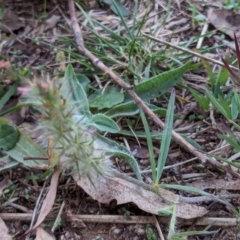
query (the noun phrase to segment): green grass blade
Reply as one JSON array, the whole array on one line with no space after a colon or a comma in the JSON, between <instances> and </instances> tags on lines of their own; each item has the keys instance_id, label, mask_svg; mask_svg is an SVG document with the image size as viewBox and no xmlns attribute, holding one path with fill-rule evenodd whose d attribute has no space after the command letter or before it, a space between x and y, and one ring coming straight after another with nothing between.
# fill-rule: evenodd
<instances>
[{"instance_id":1,"label":"green grass blade","mask_svg":"<svg viewBox=\"0 0 240 240\"><path fill-rule=\"evenodd\" d=\"M172 130L173 126L174 112L175 94L175 90L173 89L171 93L170 99L169 101L167 113L166 118L165 127L163 131L162 141L161 142L160 153L158 161L157 172L157 178L155 184L157 185L160 178L162 174L166 161L168 153L171 140Z\"/></svg>"},{"instance_id":2,"label":"green grass blade","mask_svg":"<svg viewBox=\"0 0 240 240\"><path fill-rule=\"evenodd\" d=\"M0 100L0 110L1 110L10 98L15 92L17 88L17 85L19 84L16 83L12 85Z\"/></svg>"},{"instance_id":3,"label":"green grass blade","mask_svg":"<svg viewBox=\"0 0 240 240\"><path fill-rule=\"evenodd\" d=\"M176 218L176 210L177 208L175 203L172 207L172 213L170 222L168 235L168 239L172 239L170 238L175 234Z\"/></svg>"},{"instance_id":4,"label":"green grass blade","mask_svg":"<svg viewBox=\"0 0 240 240\"><path fill-rule=\"evenodd\" d=\"M147 120L145 115L142 109L140 109L140 115L143 123L147 141L149 154L150 158L151 167L152 171L152 177L154 183L156 180L156 166L154 154L152 139L151 134Z\"/></svg>"},{"instance_id":5,"label":"green grass blade","mask_svg":"<svg viewBox=\"0 0 240 240\"><path fill-rule=\"evenodd\" d=\"M118 4L114 1L116 0L112 0L113 5L115 8L118 14L121 19L121 21L125 28L129 36L133 41L134 37L134 34L130 31L129 27L128 27L123 15L122 16L122 12L120 10Z\"/></svg>"},{"instance_id":6,"label":"green grass blade","mask_svg":"<svg viewBox=\"0 0 240 240\"><path fill-rule=\"evenodd\" d=\"M0 116L1 117L7 114L20 110L22 108L30 105L30 103L23 103L19 104L1 113Z\"/></svg>"},{"instance_id":7,"label":"green grass blade","mask_svg":"<svg viewBox=\"0 0 240 240\"><path fill-rule=\"evenodd\" d=\"M132 168L137 177L138 180L142 181L142 177L141 175L139 166L137 161L132 155L130 151L128 151L126 147L117 143L116 142L109 139L100 135L98 135L96 141L101 150L104 150L111 155L118 157L122 157Z\"/></svg>"},{"instance_id":8,"label":"green grass blade","mask_svg":"<svg viewBox=\"0 0 240 240\"><path fill-rule=\"evenodd\" d=\"M212 93L207 89L206 88L206 93L212 103L218 110L218 111L224 115L226 119L231 120L232 120L231 111L230 107L224 102L224 100L221 101L216 99Z\"/></svg>"}]
</instances>

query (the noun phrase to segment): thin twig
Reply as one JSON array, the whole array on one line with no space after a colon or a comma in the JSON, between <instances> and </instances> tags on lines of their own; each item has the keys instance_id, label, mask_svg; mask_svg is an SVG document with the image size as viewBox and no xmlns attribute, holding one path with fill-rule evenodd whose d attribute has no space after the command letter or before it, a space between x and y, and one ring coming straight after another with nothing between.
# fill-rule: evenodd
<instances>
[{"instance_id":1,"label":"thin twig","mask_svg":"<svg viewBox=\"0 0 240 240\"><path fill-rule=\"evenodd\" d=\"M185 48L180 47L160 39L153 37L147 34L143 33L143 36L147 37L147 38L152 40L163 44L171 47L181 51L184 52L188 53L195 56L208 61L221 66L224 67L226 66L221 62L214 59L210 58L198 53ZM229 66L234 70L238 70L239 69L233 66Z\"/></svg>"},{"instance_id":2,"label":"thin twig","mask_svg":"<svg viewBox=\"0 0 240 240\"><path fill-rule=\"evenodd\" d=\"M154 223L155 221L155 226L158 232L160 239L161 240L165 240L165 239L161 230L160 224L159 223L155 215L153 215Z\"/></svg>"},{"instance_id":3,"label":"thin twig","mask_svg":"<svg viewBox=\"0 0 240 240\"><path fill-rule=\"evenodd\" d=\"M67 221L73 220L74 221L81 221L85 223L110 223L133 224L155 224L154 218L151 216L132 216L110 215L76 215L78 214L69 216L64 214L64 219ZM236 226L240 223L238 218L211 218L207 217L199 219L196 223L196 226L202 226L206 225L217 226ZM6 221L31 221L33 213L0 213L0 218ZM184 220L179 219L179 224L188 225L192 224L193 220L189 219L189 220L184 219ZM169 223L169 217L157 217L161 223ZM56 219L57 214L50 213L46 218L47 221Z\"/></svg>"}]
</instances>

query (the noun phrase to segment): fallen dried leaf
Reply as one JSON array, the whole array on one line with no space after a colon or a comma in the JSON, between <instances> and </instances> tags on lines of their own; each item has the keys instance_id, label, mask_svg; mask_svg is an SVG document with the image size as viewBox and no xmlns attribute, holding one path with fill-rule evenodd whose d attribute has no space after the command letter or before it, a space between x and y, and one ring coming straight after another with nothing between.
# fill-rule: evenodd
<instances>
[{"instance_id":1,"label":"fallen dried leaf","mask_svg":"<svg viewBox=\"0 0 240 240\"><path fill-rule=\"evenodd\" d=\"M223 10L209 9L208 12L208 19L211 24L217 29L225 33L234 39L234 32L235 32L237 37L240 37L240 26L239 24L240 20L240 16L239 14L235 14L233 11L227 10Z\"/></svg>"},{"instance_id":2,"label":"fallen dried leaf","mask_svg":"<svg viewBox=\"0 0 240 240\"><path fill-rule=\"evenodd\" d=\"M8 61L0 61L0 69L3 68L9 68L11 65L12 64Z\"/></svg>"},{"instance_id":3,"label":"fallen dried leaf","mask_svg":"<svg viewBox=\"0 0 240 240\"><path fill-rule=\"evenodd\" d=\"M12 33L12 31L18 30L20 28L24 26L24 24L22 23L17 15L9 9L5 9L2 19L1 18L0 30L7 33Z\"/></svg>"},{"instance_id":4,"label":"fallen dried leaf","mask_svg":"<svg viewBox=\"0 0 240 240\"><path fill-rule=\"evenodd\" d=\"M55 240L56 238L52 235L51 235L47 232L41 227L38 227L37 229L36 236L35 240Z\"/></svg>"},{"instance_id":5,"label":"fallen dried leaf","mask_svg":"<svg viewBox=\"0 0 240 240\"><path fill-rule=\"evenodd\" d=\"M1 233L0 239L7 240L12 240L12 238L8 233L8 229L6 225L2 219L1 217L0 219L0 235Z\"/></svg>"},{"instance_id":6,"label":"fallen dried leaf","mask_svg":"<svg viewBox=\"0 0 240 240\"><path fill-rule=\"evenodd\" d=\"M177 201L179 196L175 194L170 191L164 190L164 195L162 197L151 191L149 191L140 186L121 178L115 177L111 178L100 176L96 176L96 179L90 179L86 176L82 176L80 179L78 174L72 174L73 177L79 186L80 186L94 199L100 201L98 202L109 204L113 199L117 199L117 204L122 204L132 202L136 204L139 208L149 213L158 215L159 210L170 206ZM177 217L185 219L190 219L203 216L208 212L204 207L200 207L192 204L178 203L177 206ZM173 200L171 202L168 200Z\"/></svg>"},{"instance_id":7,"label":"fallen dried leaf","mask_svg":"<svg viewBox=\"0 0 240 240\"><path fill-rule=\"evenodd\" d=\"M49 19L47 19L44 25L45 25L45 31L49 29L50 29L54 28L60 19L61 17L56 15L52 15Z\"/></svg>"},{"instance_id":8,"label":"fallen dried leaf","mask_svg":"<svg viewBox=\"0 0 240 240\"><path fill-rule=\"evenodd\" d=\"M49 190L45 199L43 202L37 221L33 227L26 232L23 236L27 235L30 232L35 229L44 221L46 217L50 212L52 208L55 201L57 190L59 176L61 172L61 170L60 169L56 169L52 176L50 185Z\"/></svg>"}]
</instances>

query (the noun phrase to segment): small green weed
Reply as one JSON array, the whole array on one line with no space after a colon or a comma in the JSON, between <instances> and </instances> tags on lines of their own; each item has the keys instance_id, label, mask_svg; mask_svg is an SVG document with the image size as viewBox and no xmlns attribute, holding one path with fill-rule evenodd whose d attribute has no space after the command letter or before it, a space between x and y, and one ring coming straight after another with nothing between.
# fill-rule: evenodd
<instances>
[{"instance_id":1,"label":"small green weed","mask_svg":"<svg viewBox=\"0 0 240 240\"><path fill-rule=\"evenodd\" d=\"M224 9L231 10L235 10L233 11L238 12L240 8L240 2L237 0L226 0L223 6Z\"/></svg>"},{"instance_id":2,"label":"small green weed","mask_svg":"<svg viewBox=\"0 0 240 240\"><path fill-rule=\"evenodd\" d=\"M147 235L146 233L147 240L157 240L158 238L156 234L154 232L151 226L151 225L148 224L147 227Z\"/></svg>"}]
</instances>

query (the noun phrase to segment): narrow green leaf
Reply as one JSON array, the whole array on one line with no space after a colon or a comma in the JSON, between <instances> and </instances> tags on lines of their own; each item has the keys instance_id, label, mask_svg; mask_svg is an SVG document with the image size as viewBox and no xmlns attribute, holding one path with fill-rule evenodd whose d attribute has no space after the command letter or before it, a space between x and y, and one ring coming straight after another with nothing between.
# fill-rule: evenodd
<instances>
[{"instance_id":1,"label":"narrow green leaf","mask_svg":"<svg viewBox=\"0 0 240 240\"><path fill-rule=\"evenodd\" d=\"M206 238L206 235L210 235L215 234L215 231L207 231L203 230L205 231L195 231L183 232L174 234L171 238L171 240L183 240L187 238L187 236L196 236L203 235L203 238Z\"/></svg>"},{"instance_id":2,"label":"narrow green leaf","mask_svg":"<svg viewBox=\"0 0 240 240\"><path fill-rule=\"evenodd\" d=\"M231 107L231 111L232 119L235 120L238 116L238 112L239 114L238 110L237 101L236 103L236 99L234 96L232 99Z\"/></svg>"},{"instance_id":3,"label":"narrow green leaf","mask_svg":"<svg viewBox=\"0 0 240 240\"><path fill-rule=\"evenodd\" d=\"M119 88L114 86L109 86L103 93L102 91L104 90L100 89L94 92L94 94L90 95L89 98L89 104L91 108L96 108L100 110L105 109L111 108L116 105L122 103L124 99L124 95L123 94Z\"/></svg>"},{"instance_id":4,"label":"narrow green leaf","mask_svg":"<svg viewBox=\"0 0 240 240\"><path fill-rule=\"evenodd\" d=\"M238 110L239 113L240 111L240 97L237 91L234 89L233 94L235 96L232 96L236 99L235 100Z\"/></svg>"},{"instance_id":5,"label":"narrow green leaf","mask_svg":"<svg viewBox=\"0 0 240 240\"><path fill-rule=\"evenodd\" d=\"M214 196L214 195L197 188L188 186L172 184L161 184L161 187L167 189L172 189L176 190L185 191L185 192L199 195L206 196Z\"/></svg>"},{"instance_id":6,"label":"narrow green leaf","mask_svg":"<svg viewBox=\"0 0 240 240\"><path fill-rule=\"evenodd\" d=\"M229 136L224 135L220 134L218 136L222 139L226 140L234 149L235 151L240 152L240 144L236 137L232 134Z\"/></svg>"},{"instance_id":7,"label":"narrow green leaf","mask_svg":"<svg viewBox=\"0 0 240 240\"><path fill-rule=\"evenodd\" d=\"M20 132L20 136L19 140L15 146L15 147L7 151L6 150L7 155L19 163L31 167L38 167L42 165L48 166L48 161L46 160L37 160L38 157L46 157L47 155L45 151L41 148L30 138L24 133L21 130ZM35 160L24 160L24 157L34 157L37 159Z\"/></svg>"},{"instance_id":8,"label":"narrow green leaf","mask_svg":"<svg viewBox=\"0 0 240 240\"><path fill-rule=\"evenodd\" d=\"M219 71L217 78L217 83L218 81L220 85L223 86L225 85L230 75L229 71L225 68L222 68L221 71Z\"/></svg>"},{"instance_id":9,"label":"narrow green leaf","mask_svg":"<svg viewBox=\"0 0 240 240\"><path fill-rule=\"evenodd\" d=\"M95 126L101 131L113 133L115 133L119 132L120 129L116 122L110 118L103 114L99 114L101 113L93 115L92 120L95 124L93 125Z\"/></svg>"},{"instance_id":10,"label":"narrow green leaf","mask_svg":"<svg viewBox=\"0 0 240 240\"><path fill-rule=\"evenodd\" d=\"M9 122L5 119L4 118L0 118L0 149L6 151L11 149L15 146L19 139L19 135L20 135L19 131L16 126Z\"/></svg>"},{"instance_id":11,"label":"narrow green leaf","mask_svg":"<svg viewBox=\"0 0 240 240\"><path fill-rule=\"evenodd\" d=\"M200 60L202 61L204 68L205 66L205 68L207 72L207 74L210 80L210 82L212 86L215 85L216 79L216 74L214 73L213 72L211 67L208 61L203 59Z\"/></svg>"},{"instance_id":12,"label":"narrow green leaf","mask_svg":"<svg viewBox=\"0 0 240 240\"><path fill-rule=\"evenodd\" d=\"M81 85L84 90L86 94L88 93L90 81L88 77L83 74L81 74L77 73L76 76L77 79Z\"/></svg>"},{"instance_id":13,"label":"narrow green leaf","mask_svg":"<svg viewBox=\"0 0 240 240\"><path fill-rule=\"evenodd\" d=\"M4 171L5 170L10 169L18 165L19 163L8 155L5 156L1 158L0 159L0 172Z\"/></svg>"},{"instance_id":14,"label":"narrow green leaf","mask_svg":"<svg viewBox=\"0 0 240 240\"><path fill-rule=\"evenodd\" d=\"M144 127L144 129L146 134L148 149L150 157L150 160L152 172L152 176L153 182L156 182L156 166L154 154L152 139L151 134L147 120L147 119L142 109L140 109L140 114Z\"/></svg>"},{"instance_id":15,"label":"narrow green leaf","mask_svg":"<svg viewBox=\"0 0 240 240\"><path fill-rule=\"evenodd\" d=\"M218 111L224 115L226 119L230 120L232 119L231 112L230 108L228 107L226 107L226 103L220 104L219 100L216 99L211 92L207 89L206 88L206 93L209 98L214 106L218 109Z\"/></svg>"},{"instance_id":16,"label":"narrow green leaf","mask_svg":"<svg viewBox=\"0 0 240 240\"><path fill-rule=\"evenodd\" d=\"M91 19L89 15L85 12L81 6L81 5L76 2L77 3L75 3L78 8L86 19L87 19L90 24L92 28L93 33L96 34L97 37L101 38L100 34L97 32L94 24L96 24L102 28L104 30L114 39L120 43L126 43L126 39L119 34L115 33L116 32L109 28L105 25L93 19Z\"/></svg>"},{"instance_id":17,"label":"narrow green leaf","mask_svg":"<svg viewBox=\"0 0 240 240\"><path fill-rule=\"evenodd\" d=\"M86 94L82 86L79 82L76 76L73 68L71 64L69 64L66 69L64 77L64 83L63 88L66 92L68 94L64 97L68 98L70 94L71 97L72 95L72 99L78 108L80 112L89 112L89 108L88 101Z\"/></svg>"},{"instance_id":18,"label":"narrow green leaf","mask_svg":"<svg viewBox=\"0 0 240 240\"><path fill-rule=\"evenodd\" d=\"M5 116L7 114L20 110L22 108L30 105L30 103L23 103L19 104L11 108L10 108L7 110L1 113L0 112L0 117Z\"/></svg>"},{"instance_id":19,"label":"narrow green leaf","mask_svg":"<svg viewBox=\"0 0 240 240\"><path fill-rule=\"evenodd\" d=\"M131 116L136 115L139 111L137 104L135 102L131 101L132 102L123 103L119 104L111 109L105 113L106 115L112 118L114 117L121 116Z\"/></svg>"},{"instance_id":20,"label":"narrow green leaf","mask_svg":"<svg viewBox=\"0 0 240 240\"><path fill-rule=\"evenodd\" d=\"M153 77L148 80L141 83L134 87L134 90L143 101L148 101L152 99L160 96L175 86L175 85L180 79L183 75L185 73L189 71L197 68L198 64L197 65L190 62L187 62L187 63L180 67L160 74L160 75ZM125 97L126 101L130 101L132 99L131 98L127 93Z\"/></svg>"},{"instance_id":21,"label":"narrow green leaf","mask_svg":"<svg viewBox=\"0 0 240 240\"><path fill-rule=\"evenodd\" d=\"M117 133L124 136L129 136L133 137L142 138L146 139L146 133L141 131L134 131L134 135L132 131L122 130L121 130ZM162 135L162 133L160 132L151 132L151 137L156 140L157 138L157 140L161 139Z\"/></svg>"},{"instance_id":22,"label":"narrow green leaf","mask_svg":"<svg viewBox=\"0 0 240 240\"><path fill-rule=\"evenodd\" d=\"M161 216L171 216L173 213L173 205L172 205L165 207L158 210L158 214Z\"/></svg>"},{"instance_id":23,"label":"narrow green leaf","mask_svg":"<svg viewBox=\"0 0 240 240\"><path fill-rule=\"evenodd\" d=\"M168 239L172 239L171 238L175 233L175 229L177 218L176 214L177 208L176 204L173 204L172 213L170 222L169 226Z\"/></svg>"},{"instance_id":24,"label":"narrow green leaf","mask_svg":"<svg viewBox=\"0 0 240 240\"><path fill-rule=\"evenodd\" d=\"M10 98L16 91L18 84L16 83L12 85L0 100L0 110L1 110Z\"/></svg>"},{"instance_id":25,"label":"narrow green leaf","mask_svg":"<svg viewBox=\"0 0 240 240\"><path fill-rule=\"evenodd\" d=\"M189 88L189 90L200 106L206 111L210 110L209 109L209 105L210 101L208 97L203 95L199 93L193 89Z\"/></svg>"},{"instance_id":26,"label":"narrow green leaf","mask_svg":"<svg viewBox=\"0 0 240 240\"><path fill-rule=\"evenodd\" d=\"M119 104L111 109L105 113L106 115L112 118L119 116L133 116L139 113L139 109L137 105L134 101L129 101L131 102L123 103ZM157 114L161 116L166 116L166 109L160 108L152 104L147 104L152 111ZM175 120L176 119L180 119L180 117L176 115L174 115Z\"/></svg>"},{"instance_id":27,"label":"narrow green leaf","mask_svg":"<svg viewBox=\"0 0 240 240\"><path fill-rule=\"evenodd\" d=\"M123 15L121 16L126 17L130 16L130 14L131 14L129 10L125 8L119 0L101 0L105 3L109 5L111 10L117 15L121 15L119 16Z\"/></svg>"},{"instance_id":28,"label":"narrow green leaf","mask_svg":"<svg viewBox=\"0 0 240 240\"><path fill-rule=\"evenodd\" d=\"M171 140L173 124L174 111L175 95L175 90L173 89L171 93L170 99L169 101L167 113L166 118L165 127L163 131L162 141L161 142L160 153L158 161L157 172L157 178L155 184L158 184L158 180L159 181L163 171L163 169L165 165L168 153Z\"/></svg>"},{"instance_id":29,"label":"narrow green leaf","mask_svg":"<svg viewBox=\"0 0 240 240\"><path fill-rule=\"evenodd\" d=\"M109 139L99 135L97 139L96 139L98 146L100 146L101 149L104 150L111 155L115 156L116 157L122 157L132 168L137 177L138 180L142 181L142 178L137 160L132 156L131 152L128 151L127 148L122 145L120 145L117 143Z\"/></svg>"}]
</instances>

